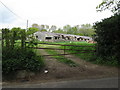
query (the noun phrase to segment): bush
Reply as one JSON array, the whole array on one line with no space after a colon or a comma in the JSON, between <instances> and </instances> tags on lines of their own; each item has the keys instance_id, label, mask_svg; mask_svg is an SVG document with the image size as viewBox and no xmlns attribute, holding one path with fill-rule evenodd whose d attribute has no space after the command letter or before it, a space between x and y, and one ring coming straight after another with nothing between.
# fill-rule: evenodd
<instances>
[{"instance_id":1,"label":"bush","mask_svg":"<svg viewBox=\"0 0 120 90\"><path fill-rule=\"evenodd\" d=\"M101 57L103 61L104 60L106 62L113 62L113 56L114 58L114 63L112 64L115 64L120 57L119 56L120 41L119 39L120 33L120 29L119 31L120 27L120 15L115 15L111 17L103 20L100 22L95 23L94 27L96 31L94 32L96 32L96 36L95 40L97 41L97 57Z\"/></svg>"},{"instance_id":2,"label":"bush","mask_svg":"<svg viewBox=\"0 0 120 90\"><path fill-rule=\"evenodd\" d=\"M89 60L96 64L104 65L111 66L119 66L118 62L119 61L114 58L116 57L104 57L106 58L100 57L95 56L93 57Z\"/></svg>"},{"instance_id":3,"label":"bush","mask_svg":"<svg viewBox=\"0 0 120 90\"><path fill-rule=\"evenodd\" d=\"M2 58L3 58L2 63L3 68L2 66L3 74L4 75L5 75L16 72L17 70L21 70L34 71L39 71L44 65L44 64L43 60L41 56L36 56L35 52L32 51L34 50L29 49L25 49L23 53L23 49L22 51L21 48L15 48L12 50L3 49L3 53Z\"/></svg>"},{"instance_id":4,"label":"bush","mask_svg":"<svg viewBox=\"0 0 120 90\"><path fill-rule=\"evenodd\" d=\"M6 28L4 29L2 29L2 63L3 75L8 75L12 74L18 70L36 71L39 71L44 65L43 60L41 56L37 56L35 52L31 49L27 47L31 45L33 46L34 40L32 39L30 43L26 45L26 41L27 35L26 30L19 28L14 28L11 30L10 30Z\"/></svg>"}]
</instances>

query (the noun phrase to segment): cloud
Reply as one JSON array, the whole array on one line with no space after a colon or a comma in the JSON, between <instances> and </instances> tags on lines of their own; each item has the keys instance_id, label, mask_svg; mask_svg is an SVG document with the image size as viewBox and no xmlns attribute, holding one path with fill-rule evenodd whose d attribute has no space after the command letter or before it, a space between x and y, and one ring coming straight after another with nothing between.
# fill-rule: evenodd
<instances>
[{"instance_id":1,"label":"cloud","mask_svg":"<svg viewBox=\"0 0 120 90\"><path fill-rule=\"evenodd\" d=\"M17 19L16 18L13 13L12 13L4 7L2 6L0 6L1 10L0 8L0 22L1 24L5 24L13 22ZM0 5L1 5L1 4L0 3Z\"/></svg>"},{"instance_id":2,"label":"cloud","mask_svg":"<svg viewBox=\"0 0 120 90\"><path fill-rule=\"evenodd\" d=\"M0 20L1 21L3 22L3 17L4 19L4 23L8 23L10 27L11 26L19 26L26 27L26 22L28 18L29 22L29 26L33 24L33 23L42 24L52 25L61 26L68 24L73 25L77 25L89 23L93 23L97 21L110 16L112 14L108 12L97 13L96 10L96 6L103 0L2 0L5 4L6 5L15 13L25 19L19 20L17 19L20 19L16 17L10 12L4 8L2 12L2 17ZM1 15L1 11L0 13Z\"/></svg>"}]
</instances>

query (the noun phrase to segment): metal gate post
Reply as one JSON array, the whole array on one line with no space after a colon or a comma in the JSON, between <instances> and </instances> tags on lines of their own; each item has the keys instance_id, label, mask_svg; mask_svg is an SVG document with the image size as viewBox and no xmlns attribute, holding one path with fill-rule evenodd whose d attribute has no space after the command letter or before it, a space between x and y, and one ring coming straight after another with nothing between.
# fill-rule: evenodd
<instances>
[{"instance_id":1,"label":"metal gate post","mask_svg":"<svg viewBox=\"0 0 120 90\"><path fill-rule=\"evenodd\" d=\"M65 45L64 47L64 57L65 55Z\"/></svg>"}]
</instances>

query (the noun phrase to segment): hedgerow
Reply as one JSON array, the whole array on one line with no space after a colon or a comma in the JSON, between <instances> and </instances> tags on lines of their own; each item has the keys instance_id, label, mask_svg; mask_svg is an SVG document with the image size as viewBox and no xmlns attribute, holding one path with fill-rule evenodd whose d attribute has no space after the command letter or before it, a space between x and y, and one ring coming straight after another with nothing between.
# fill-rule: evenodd
<instances>
[{"instance_id":1,"label":"hedgerow","mask_svg":"<svg viewBox=\"0 0 120 90\"><path fill-rule=\"evenodd\" d=\"M100 57L102 61L103 60L105 62L110 62L108 63L112 62L114 64L118 65L118 63L117 63L120 57L119 53L120 53L119 49L120 47L120 37L119 39L120 35L120 15L119 15L115 14L117 15L112 16L109 18L105 19L100 22L95 23L94 27L95 29L96 34L95 39L97 42L97 49L96 47L97 51L97 57Z\"/></svg>"},{"instance_id":2,"label":"hedgerow","mask_svg":"<svg viewBox=\"0 0 120 90\"><path fill-rule=\"evenodd\" d=\"M15 28L11 30L7 29L2 29L2 35L3 33L2 42L2 72L3 76L6 75L12 74L19 70L23 70L36 72L41 70L41 69L44 65L43 58L41 56L37 56L33 49L27 47L31 45L31 43L28 43L26 46L26 37L27 39L26 35L27 35L25 30L24 29L16 28ZM19 42L16 41L20 40L19 41Z\"/></svg>"}]
</instances>

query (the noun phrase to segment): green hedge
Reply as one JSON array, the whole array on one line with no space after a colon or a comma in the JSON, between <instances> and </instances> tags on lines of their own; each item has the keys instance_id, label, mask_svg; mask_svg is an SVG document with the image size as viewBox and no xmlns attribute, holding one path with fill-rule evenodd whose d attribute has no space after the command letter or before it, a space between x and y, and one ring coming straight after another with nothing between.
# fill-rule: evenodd
<instances>
[{"instance_id":1,"label":"green hedge","mask_svg":"<svg viewBox=\"0 0 120 90\"><path fill-rule=\"evenodd\" d=\"M33 46L34 40L30 40L32 41L26 46L26 43L25 43L27 36L26 38L27 33L24 29L16 28L11 29L13 30L8 29L4 28L6 29L2 29L2 69L3 75L7 75L12 74L18 70L36 71L39 71L44 65L43 58L41 56L37 56L35 52L34 53L33 49L28 48L28 46ZM19 43L18 41L19 39Z\"/></svg>"},{"instance_id":2,"label":"green hedge","mask_svg":"<svg viewBox=\"0 0 120 90\"><path fill-rule=\"evenodd\" d=\"M34 50L26 49L24 52L20 49L22 48L14 48L16 49L9 51L11 50L3 49L2 60L2 67L3 75L5 75L13 73L17 71L18 70L22 70L33 71L37 71L41 70L41 69L44 65L44 64L43 60L41 56L36 56L35 52L32 51Z\"/></svg>"},{"instance_id":3,"label":"green hedge","mask_svg":"<svg viewBox=\"0 0 120 90\"><path fill-rule=\"evenodd\" d=\"M107 61L105 62L111 61L115 60L113 61L118 62L120 50L119 51L120 47L120 37L119 39L120 35L120 15L113 15L115 16L111 16L110 18L105 19L100 22L95 23L94 27L96 31L95 30L96 34L95 39L97 42L97 56L101 58L105 61Z\"/></svg>"}]
</instances>

